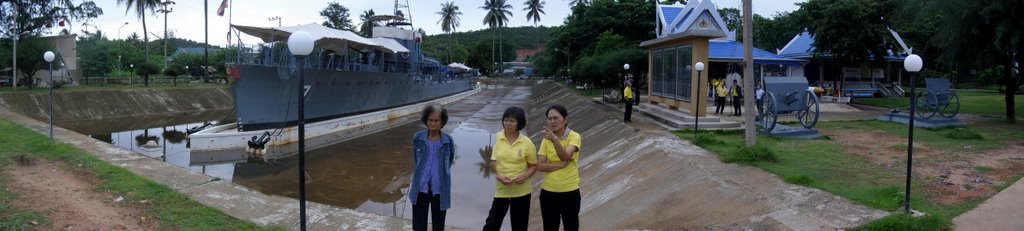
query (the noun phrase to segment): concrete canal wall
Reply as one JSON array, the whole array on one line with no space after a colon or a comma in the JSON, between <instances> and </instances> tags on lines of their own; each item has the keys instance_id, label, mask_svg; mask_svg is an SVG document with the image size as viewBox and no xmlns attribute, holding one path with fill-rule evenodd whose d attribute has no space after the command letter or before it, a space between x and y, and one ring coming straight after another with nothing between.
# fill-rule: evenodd
<instances>
[{"instance_id":1,"label":"concrete canal wall","mask_svg":"<svg viewBox=\"0 0 1024 231\"><path fill-rule=\"evenodd\" d=\"M181 115L191 115L209 111L224 110L230 110L233 106L233 101L229 88L198 88L196 89L128 89L79 91L73 90L62 90L54 93L54 109L56 122L79 121L155 116L170 117ZM49 97L46 92L23 94L0 94L0 105L20 114L42 121L47 120Z\"/></svg>"},{"instance_id":2,"label":"concrete canal wall","mask_svg":"<svg viewBox=\"0 0 1024 231\"><path fill-rule=\"evenodd\" d=\"M582 135L580 167L582 203L580 212L581 230L657 229L787 230L832 230L853 227L884 216L886 212L868 208L845 199L816 189L785 183L776 176L756 168L721 163L716 155L678 138L656 126L622 122L622 110L596 103L593 99L580 96L557 84L545 83L534 87L528 110L530 124L527 131L540 131L546 120L543 113L551 104L561 104L569 109L569 127ZM530 229L542 229L537 193L535 193L531 214ZM541 173L534 180L534 192L540 192ZM540 134L531 134L531 140L542 140Z\"/></svg>"},{"instance_id":3,"label":"concrete canal wall","mask_svg":"<svg viewBox=\"0 0 1024 231\"><path fill-rule=\"evenodd\" d=\"M71 90L54 92L54 122L58 126L89 135L103 134L147 127L156 127L177 125L199 121L233 120L233 100L228 88L199 88L195 89L127 89L79 91ZM48 120L49 95L45 92L22 94L0 94L0 106L22 115L44 122Z\"/></svg>"}]
</instances>

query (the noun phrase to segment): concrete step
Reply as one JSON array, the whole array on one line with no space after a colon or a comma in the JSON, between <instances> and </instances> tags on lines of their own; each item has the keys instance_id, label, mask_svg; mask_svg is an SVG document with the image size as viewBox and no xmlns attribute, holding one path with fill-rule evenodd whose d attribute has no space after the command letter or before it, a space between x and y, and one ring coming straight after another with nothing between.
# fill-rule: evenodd
<instances>
[{"instance_id":1,"label":"concrete step","mask_svg":"<svg viewBox=\"0 0 1024 231\"><path fill-rule=\"evenodd\" d=\"M690 129L694 128L695 124L701 129L737 129L742 128L742 124L738 122L728 121L715 116L707 116L699 118L700 123L695 123L698 119L681 110L671 110L658 105L642 104L634 108L639 112L639 113L674 128L684 129Z\"/></svg>"}]
</instances>

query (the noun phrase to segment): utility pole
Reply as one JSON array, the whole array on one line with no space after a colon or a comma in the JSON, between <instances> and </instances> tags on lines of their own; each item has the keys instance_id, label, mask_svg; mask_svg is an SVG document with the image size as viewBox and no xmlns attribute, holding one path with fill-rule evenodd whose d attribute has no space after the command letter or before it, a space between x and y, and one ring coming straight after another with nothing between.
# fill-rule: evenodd
<instances>
[{"instance_id":1,"label":"utility pole","mask_svg":"<svg viewBox=\"0 0 1024 231\"><path fill-rule=\"evenodd\" d=\"M168 10L168 5L172 5L176 3L175 2L169 0L159 3L159 4L163 5L163 9L156 11L164 14L165 23L164 28L163 42L164 48L164 64L163 68L165 71L168 67L167 55L167 42L168 38L167 33L167 14L173 11L173 8L169 9Z\"/></svg>"},{"instance_id":2,"label":"utility pole","mask_svg":"<svg viewBox=\"0 0 1024 231\"><path fill-rule=\"evenodd\" d=\"M204 63L203 74L204 84L209 82L208 72L206 68L209 66L208 39L208 0L204 0L204 38L205 36L204 43Z\"/></svg>"},{"instance_id":3,"label":"utility pole","mask_svg":"<svg viewBox=\"0 0 1024 231\"><path fill-rule=\"evenodd\" d=\"M756 134L755 113L757 112L754 103L755 101L753 65L752 50L752 44L753 40L752 35L752 5L751 0L743 0L743 41L744 61L743 88L744 108L747 112L744 117L745 129L745 142L747 147L753 147L756 143Z\"/></svg>"},{"instance_id":4,"label":"utility pole","mask_svg":"<svg viewBox=\"0 0 1024 231\"><path fill-rule=\"evenodd\" d=\"M14 9L13 17L14 21L14 26L12 30L12 40L13 46L12 51L13 49L12 56L13 56L12 60L12 75L11 73L12 81L12 90L17 90L17 65L16 67L17 61L17 42L20 35L18 31L17 31L19 26L18 21L18 6L15 1L11 1Z\"/></svg>"}]
</instances>

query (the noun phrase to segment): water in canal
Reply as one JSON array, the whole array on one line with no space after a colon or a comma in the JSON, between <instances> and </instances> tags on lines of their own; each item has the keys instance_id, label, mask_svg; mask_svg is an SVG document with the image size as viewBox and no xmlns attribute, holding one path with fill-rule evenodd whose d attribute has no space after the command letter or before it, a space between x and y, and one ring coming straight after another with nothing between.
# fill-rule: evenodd
<instances>
[{"instance_id":1,"label":"water in canal","mask_svg":"<svg viewBox=\"0 0 1024 231\"><path fill-rule=\"evenodd\" d=\"M378 214L412 219L412 206L407 199L413 166L411 139L413 134L426 128L415 118L382 131L307 152L307 198L311 201ZM494 141L493 134L500 130L500 116L507 107L514 106L524 107L530 94L530 87L493 86L471 97L447 106L450 118L444 130L453 136L456 143L455 160L452 167L452 206L447 215L447 225L477 230L482 227L493 198L495 180L485 165ZM223 153L190 153L180 133L203 122L126 131L95 135L93 137L191 170L227 180L264 193L298 198L297 157L268 163L246 160L244 152L240 150ZM157 149L141 147L151 139L161 146ZM508 216L502 229L508 229Z\"/></svg>"}]
</instances>

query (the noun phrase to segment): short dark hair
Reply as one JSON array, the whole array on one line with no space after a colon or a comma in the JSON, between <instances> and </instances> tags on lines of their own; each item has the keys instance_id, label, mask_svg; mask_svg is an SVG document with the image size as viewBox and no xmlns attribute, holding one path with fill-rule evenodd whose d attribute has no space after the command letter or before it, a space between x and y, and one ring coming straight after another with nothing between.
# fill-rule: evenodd
<instances>
[{"instance_id":1,"label":"short dark hair","mask_svg":"<svg viewBox=\"0 0 1024 231\"><path fill-rule=\"evenodd\" d=\"M425 125L427 125L427 121L429 116L436 111L440 111L441 116L442 126L443 127L447 124L448 120L448 116L447 111L446 109L440 106L430 105L426 105L428 106L425 106L421 114L421 122Z\"/></svg>"},{"instance_id":2,"label":"short dark hair","mask_svg":"<svg viewBox=\"0 0 1024 231\"><path fill-rule=\"evenodd\" d=\"M544 116L546 119L548 113L552 110L556 110L559 114L565 118L568 118L568 114L567 109L563 106L558 104L554 104L556 105L553 105L546 110Z\"/></svg>"},{"instance_id":3,"label":"short dark hair","mask_svg":"<svg viewBox=\"0 0 1024 231\"><path fill-rule=\"evenodd\" d=\"M517 131L522 130L526 125L526 118L525 111L518 107L509 107L504 111L502 118L502 122L507 118L511 118L516 120L517 124Z\"/></svg>"}]
</instances>

